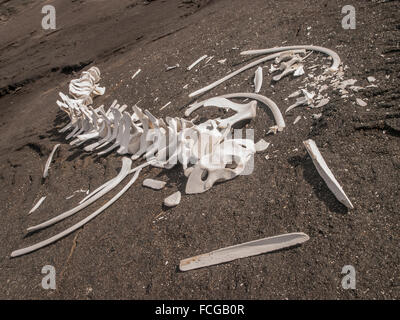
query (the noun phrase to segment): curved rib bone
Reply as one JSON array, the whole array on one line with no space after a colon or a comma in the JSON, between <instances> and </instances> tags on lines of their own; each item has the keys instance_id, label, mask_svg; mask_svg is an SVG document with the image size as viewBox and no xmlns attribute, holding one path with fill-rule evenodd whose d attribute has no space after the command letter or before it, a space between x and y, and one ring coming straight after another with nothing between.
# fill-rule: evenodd
<instances>
[{"instance_id":1,"label":"curved rib bone","mask_svg":"<svg viewBox=\"0 0 400 320\"><path fill-rule=\"evenodd\" d=\"M326 54L332 57L333 61L333 62L329 70L333 72L337 71L341 62L339 55L337 53L330 49L318 46L302 45L297 45L295 46L288 46L266 49L250 50L241 52L241 55L257 55L268 54L285 51L290 50L300 50L302 49L307 50L318 51Z\"/></svg>"},{"instance_id":2,"label":"curved rib bone","mask_svg":"<svg viewBox=\"0 0 400 320\"><path fill-rule=\"evenodd\" d=\"M280 52L262 58L255 61L233 72L209 85L190 94L189 97L194 97L210 90L214 88L229 79L255 66L264 62L274 59L280 55L281 54ZM295 53L304 53L303 49L299 50L295 50L291 52Z\"/></svg>"},{"instance_id":3,"label":"curved rib bone","mask_svg":"<svg viewBox=\"0 0 400 320\"><path fill-rule=\"evenodd\" d=\"M139 175L140 171L139 169L124 188L109 201L100 208L90 215L76 224L72 226L64 231L46 240L40 242L34 245L21 249L15 251L11 253L11 257L15 257L23 255L37 250L57 241L58 240L66 236L85 225L87 223L96 217L106 209L109 207L123 195L137 179Z\"/></svg>"},{"instance_id":4,"label":"curved rib bone","mask_svg":"<svg viewBox=\"0 0 400 320\"><path fill-rule=\"evenodd\" d=\"M36 211L46 198L46 196L42 197L41 197L39 201L35 204L29 212L28 215L34 212L35 211Z\"/></svg>"},{"instance_id":5,"label":"curved rib bone","mask_svg":"<svg viewBox=\"0 0 400 320\"><path fill-rule=\"evenodd\" d=\"M122 167L120 172L116 178L112 179L112 182L95 195L88 200L82 203L76 207L65 212L47 221L35 226L33 226L27 229L28 232L31 232L42 229L61 221L85 208L107 193L113 189L129 174L129 170L131 166L132 160L128 158L124 157Z\"/></svg>"},{"instance_id":6,"label":"curved rib bone","mask_svg":"<svg viewBox=\"0 0 400 320\"><path fill-rule=\"evenodd\" d=\"M268 107L273 114L275 121L277 125L277 130L282 131L285 127L285 122L281 113L277 105L270 99L264 96L258 94L252 93L233 93L231 94L227 94L219 96L198 102L191 105L185 112L185 116L190 116L191 113L210 101L211 99L226 98L226 99L233 98L247 98L256 100L262 103ZM228 106L233 109L233 103Z\"/></svg>"}]
</instances>

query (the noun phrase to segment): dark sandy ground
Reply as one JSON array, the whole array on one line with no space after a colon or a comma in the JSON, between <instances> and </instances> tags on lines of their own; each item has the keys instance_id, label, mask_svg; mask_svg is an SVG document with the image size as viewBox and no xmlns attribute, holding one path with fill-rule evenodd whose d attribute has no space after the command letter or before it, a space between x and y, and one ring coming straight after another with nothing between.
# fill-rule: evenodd
<instances>
[{"instance_id":1,"label":"dark sandy ground","mask_svg":"<svg viewBox=\"0 0 400 320\"><path fill-rule=\"evenodd\" d=\"M165 1L0 1L0 165L1 192L0 197L0 298L5 299L278 299L396 299L400 298L399 237L400 119L399 98L400 6L398 1L351 1L357 12L356 30L343 30L341 9L348 1L273 0ZM80 220L98 208L97 204L46 230L27 236L25 229L73 207L81 196L64 199L78 189L93 189L116 175L122 161L115 154L99 157L70 146L58 131L68 121L55 104L59 90L67 94L69 81L78 76L80 71L96 64L102 71L101 84L106 86L106 94L94 102L110 104L114 99L132 105L141 99L139 106L148 109L157 116L183 116L189 93L234 70L247 59L238 55L241 50L273 47L283 44L311 44L328 47L338 52L348 69L345 78L356 78L363 87L367 85L366 76L376 76L378 87L359 92L357 96L368 100L368 107L360 107L351 99L346 100L336 97L323 110L320 120L312 120L313 109L300 108L285 117L288 126L285 131L274 136L266 136L266 129L273 124L272 116L261 108L253 125L257 139L262 137L273 144L268 150L270 161L264 158L265 154L256 154L254 174L214 186L209 192L198 195L184 195L180 205L167 211L162 206L162 199L177 190L184 191L186 180L180 167L168 171L152 168L144 170L136 184L114 205L83 228L52 245L31 254L13 259L8 258L12 251L51 236ZM311 238L303 246L185 273L179 272L177 267L181 259L226 246L288 232L306 232ZM348 211L336 200L317 173L302 144L307 137L315 140L327 162L355 206L354 210ZM290 102L283 100L298 87L301 80L288 77L273 86L265 86L262 93L272 98L283 112ZM254 70L249 70L206 95L250 90ZM41 7L48 2L56 6L57 12L57 31L41 30ZM46 291L41 288L42 266L50 264L57 269L57 291ZM343 265L353 265L356 270L357 290L343 290L341 284ZM140 187L143 179L152 177L168 180L167 188L158 192ZM204 54L216 56L210 66L187 72L185 67ZM44 164L55 143L61 143L47 180L41 180ZM48 196L42 206L31 216L26 213L41 196ZM165 73L165 66L177 63L182 67ZM306 116L298 124L291 125L297 115ZM139 67L143 70L136 79L130 79ZM158 109L169 101L174 102L163 111ZM227 57L225 66L215 62Z\"/></svg>"}]
</instances>

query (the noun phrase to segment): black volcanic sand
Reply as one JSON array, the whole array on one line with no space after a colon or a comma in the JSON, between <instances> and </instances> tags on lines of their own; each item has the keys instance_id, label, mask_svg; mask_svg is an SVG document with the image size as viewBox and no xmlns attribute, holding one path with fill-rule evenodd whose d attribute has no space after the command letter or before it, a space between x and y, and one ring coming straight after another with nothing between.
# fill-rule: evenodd
<instances>
[{"instance_id":1,"label":"black volcanic sand","mask_svg":"<svg viewBox=\"0 0 400 320\"><path fill-rule=\"evenodd\" d=\"M399 2L355 0L357 26L355 30L344 30L341 26L343 1L280 0L158 1L52 1L57 10L57 31L41 30L41 8L46 1L11 1L1 1L0 20L0 146L1 211L0 216L0 299L98 299L103 298L158 299L399 299L399 182L400 174L399 43L400 37ZM9 259L12 251L48 238L86 217L112 197L116 191L63 222L31 235L25 229L74 207L84 194L66 200L77 189L94 189L116 175L121 165L121 157L114 153L100 157L69 145L59 130L69 121L55 104L59 91L68 93L68 82L93 65L101 68L106 94L95 99L95 105L110 104L114 99L133 106L140 99L139 107L148 109L157 116L183 116L189 93L240 67L251 58L238 55L243 50L297 44L314 44L336 50L348 68L344 77L358 79L357 85L367 87L367 76L375 76L377 86L355 94L369 103L367 107L357 106L354 96L346 100L335 94L328 105L318 110L300 107L285 115L287 127L281 134L265 135L274 122L270 112L260 105L257 118L249 126L255 129L256 140L263 138L272 144L267 151L256 155L254 173L215 186L208 192L196 195L184 195L186 179L180 165L170 171L147 167L128 192L109 209L78 231L47 247L25 256ZM302 246L184 273L178 270L179 260L227 246L287 232L306 232L311 239ZM314 139L329 166L355 206L350 212L338 202L319 176L302 143L307 138ZM284 99L302 84L302 78L286 77L272 87L266 75L262 93L274 100L283 112L291 103ZM214 89L203 97L238 91L252 92L254 68ZM41 287L43 265L54 265L57 273L57 291L47 291ZM347 264L356 268L356 290L343 290L341 269ZM167 211L162 205L163 199L178 190L184 193L180 205ZM146 177L168 181L166 189L155 191L140 186ZM61 143L46 180L41 178L45 163L55 143ZM189 72L185 68L204 54L215 56L208 66L201 65ZM42 196L48 196L41 207L31 215L26 214ZM217 115L212 108L201 112L206 118ZM166 67L178 64L180 68L165 72ZM322 111L322 117L315 121L311 115ZM297 115L305 116L296 125L292 124ZM142 72L132 81L131 76L140 68ZM171 105L159 112L160 107L170 101ZM223 65L216 62L225 57L228 61Z\"/></svg>"}]
</instances>

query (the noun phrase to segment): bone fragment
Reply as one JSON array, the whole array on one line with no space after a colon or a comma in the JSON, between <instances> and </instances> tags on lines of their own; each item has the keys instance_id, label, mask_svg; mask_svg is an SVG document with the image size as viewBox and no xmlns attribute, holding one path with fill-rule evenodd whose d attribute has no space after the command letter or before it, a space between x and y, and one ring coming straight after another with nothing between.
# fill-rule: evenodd
<instances>
[{"instance_id":1,"label":"bone fragment","mask_svg":"<svg viewBox=\"0 0 400 320\"><path fill-rule=\"evenodd\" d=\"M135 74L130 78L133 79L141 72L141 69L138 69Z\"/></svg>"},{"instance_id":2,"label":"bone fragment","mask_svg":"<svg viewBox=\"0 0 400 320\"><path fill-rule=\"evenodd\" d=\"M200 268L223 263L229 262L234 260L257 255L278 250L289 247L296 246L309 240L309 236L303 233L290 233L248 242L220 249L204 254L181 260L179 267L181 271L186 271Z\"/></svg>"},{"instance_id":3,"label":"bone fragment","mask_svg":"<svg viewBox=\"0 0 400 320\"><path fill-rule=\"evenodd\" d=\"M277 53L262 58L255 61L237 70L218 80L213 83L210 84L205 87L198 90L190 94L189 97L194 97L210 90L214 88L229 79L257 65L267 61L272 60L279 56L282 53ZM305 51L303 50L296 50L292 52L295 53L302 53Z\"/></svg>"},{"instance_id":4,"label":"bone fragment","mask_svg":"<svg viewBox=\"0 0 400 320\"><path fill-rule=\"evenodd\" d=\"M293 123L294 126L298 121L302 120L301 119L301 116L297 116Z\"/></svg>"},{"instance_id":5,"label":"bone fragment","mask_svg":"<svg viewBox=\"0 0 400 320\"><path fill-rule=\"evenodd\" d=\"M204 55L198 59L190 65L187 69L189 71L199 63L203 60L207 58L207 55Z\"/></svg>"},{"instance_id":6,"label":"bone fragment","mask_svg":"<svg viewBox=\"0 0 400 320\"><path fill-rule=\"evenodd\" d=\"M152 179L145 179L143 182L143 186L156 190L160 190L165 187L166 183L166 182L161 181Z\"/></svg>"},{"instance_id":7,"label":"bone fragment","mask_svg":"<svg viewBox=\"0 0 400 320\"><path fill-rule=\"evenodd\" d=\"M258 67L255 73L254 83L255 87L255 93L259 93L260 90L262 85L263 79L263 75L262 68L260 67Z\"/></svg>"},{"instance_id":8,"label":"bone fragment","mask_svg":"<svg viewBox=\"0 0 400 320\"><path fill-rule=\"evenodd\" d=\"M172 103L170 102L166 103L162 108L161 106L160 111L164 109Z\"/></svg>"},{"instance_id":9,"label":"bone fragment","mask_svg":"<svg viewBox=\"0 0 400 320\"><path fill-rule=\"evenodd\" d=\"M85 208L110 191L116 187L128 174L131 166L132 160L128 158L124 157L123 160L123 164L120 172L116 178L112 179L112 182L105 187L95 195L86 201L82 203L76 207L65 212L53 218L38 225L34 226L28 228L27 231L30 232L36 231L47 227L56 223L76 213Z\"/></svg>"},{"instance_id":10,"label":"bone fragment","mask_svg":"<svg viewBox=\"0 0 400 320\"><path fill-rule=\"evenodd\" d=\"M316 106L313 107L318 108L319 108L324 106L329 103L330 99L328 98L323 98L323 100L322 98Z\"/></svg>"},{"instance_id":11,"label":"bone fragment","mask_svg":"<svg viewBox=\"0 0 400 320\"><path fill-rule=\"evenodd\" d=\"M361 99L359 98L357 98L356 101L359 106L363 107L367 106L367 103Z\"/></svg>"},{"instance_id":12,"label":"bone fragment","mask_svg":"<svg viewBox=\"0 0 400 320\"><path fill-rule=\"evenodd\" d=\"M55 152L60 145L61 144L56 144L53 148L45 165L44 173L43 174L43 178L46 178L48 176L48 172L50 167L51 162Z\"/></svg>"},{"instance_id":13,"label":"bone fragment","mask_svg":"<svg viewBox=\"0 0 400 320\"><path fill-rule=\"evenodd\" d=\"M289 46L273 48L268 49L252 50L241 52L241 55L255 55L268 54L285 51L290 50L300 50L298 49L309 50L318 51L326 54L332 57L333 61L333 62L329 70L333 72L337 71L339 67L341 61L340 58L337 53L329 49L323 47L315 46L311 46L307 45L303 46L301 45L297 45L299 46Z\"/></svg>"},{"instance_id":14,"label":"bone fragment","mask_svg":"<svg viewBox=\"0 0 400 320\"><path fill-rule=\"evenodd\" d=\"M323 158L318 148L313 140L310 139L303 142L318 172L323 179L326 183L328 187L339 201L348 208L352 209L354 208L351 202L348 198L339 184Z\"/></svg>"},{"instance_id":15,"label":"bone fragment","mask_svg":"<svg viewBox=\"0 0 400 320\"><path fill-rule=\"evenodd\" d=\"M46 240L40 242L34 245L21 249L15 251L11 253L11 257L15 257L30 253L46 246L57 241L62 238L66 236L85 225L87 223L96 217L121 197L137 179L139 175L140 171L139 169L124 188L109 201L100 208L90 215L76 224L67 229L60 233Z\"/></svg>"},{"instance_id":16,"label":"bone fragment","mask_svg":"<svg viewBox=\"0 0 400 320\"><path fill-rule=\"evenodd\" d=\"M180 203L181 199L181 195L180 191L177 191L165 199L164 200L164 205L168 207L172 207L176 206Z\"/></svg>"},{"instance_id":17,"label":"bone fragment","mask_svg":"<svg viewBox=\"0 0 400 320\"><path fill-rule=\"evenodd\" d=\"M266 150L269 146L271 144L262 139L261 139L255 144L255 148L257 152L261 152Z\"/></svg>"},{"instance_id":18,"label":"bone fragment","mask_svg":"<svg viewBox=\"0 0 400 320\"><path fill-rule=\"evenodd\" d=\"M29 212L28 215L34 212L35 211L36 211L46 198L46 196L42 197L40 199L33 207Z\"/></svg>"}]
</instances>

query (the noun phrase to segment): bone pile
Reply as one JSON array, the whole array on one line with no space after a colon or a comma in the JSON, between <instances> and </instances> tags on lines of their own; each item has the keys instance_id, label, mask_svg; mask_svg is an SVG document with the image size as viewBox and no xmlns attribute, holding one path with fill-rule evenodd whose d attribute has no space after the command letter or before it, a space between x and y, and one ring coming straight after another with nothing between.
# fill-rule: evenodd
<instances>
[{"instance_id":1,"label":"bone pile","mask_svg":"<svg viewBox=\"0 0 400 320\"><path fill-rule=\"evenodd\" d=\"M132 114L126 104L120 105L115 99L106 111L104 104L94 109L93 104L94 97L104 94L105 88L99 87L100 71L97 67L92 67L88 71L84 71L79 79L72 80L69 86L69 96L59 92L60 100L56 104L69 115L70 121L60 132L70 131L66 138L71 144L78 146L86 142L84 150L102 155L115 151L123 156L121 171L117 176L90 193L74 208L38 225L28 228L28 233L48 227L73 215L93 203L101 197L112 190L130 174L135 173L126 186L109 201L89 216L66 230L48 239L26 248L15 251L10 255L14 257L34 251L52 243L78 229L101 213L120 197L136 180L141 170L148 165L166 169L170 169L180 163L187 178L185 193L192 194L205 192L218 182L233 179L244 172L256 152L260 152L268 148L268 143L263 140L256 144L251 138L239 138L232 136L234 126L246 120L255 119L258 103L264 104L271 110L276 124L269 129L274 134L285 129L285 121L279 108L272 100L261 94L263 74L261 67L256 70L254 78L255 92L242 92L228 94L211 98L192 104L185 112L186 117L201 107L215 107L235 111L234 115L224 119L220 118L210 119L198 124L193 120L175 117L158 118L147 110L143 110L136 105L132 105ZM276 82L289 75L300 76L304 74L304 62L310 53L317 51L328 55L334 61L326 73L337 74L340 64L340 57L334 52L325 48L313 46L293 46L242 52L242 55L267 55L237 70L215 82L190 94L190 98L206 92L238 74L248 69L270 60L275 60L280 66L271 68L272 72L281 72L272 79ZM303 89L304 97L295 105L310 104L313 96ZM179 204L180 194L170 196L165 203L174 206ZM137 167L131 168L134 160L141 162ZM230 99L245 99L250 101L235 102Z\"/></svg>"}]
</instances>

